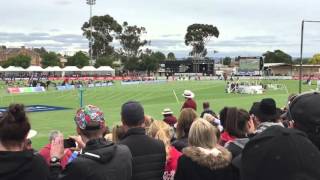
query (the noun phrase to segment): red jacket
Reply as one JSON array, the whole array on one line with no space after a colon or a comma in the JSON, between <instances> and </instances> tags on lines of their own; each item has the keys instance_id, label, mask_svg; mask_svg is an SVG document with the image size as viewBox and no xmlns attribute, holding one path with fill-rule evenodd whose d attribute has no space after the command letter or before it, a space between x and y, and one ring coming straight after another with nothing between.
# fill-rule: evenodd
<instances>
[{"instance_id":1,"label":"red jacket","mask_svg":"<svg viewBox=\"0 0 320 180\"><path fill-rule=\"evenodd\" d=\"M230 135L228 132L225 131L221 134L220 139L220 143L218 143L222 146L224 146L227 142L232 141L237 137L235 137Z\"/></svg>"},{"instance_id":2,"label":"red jacket","mask_svg":"<svg viewBox=\"0 0 320 180\"><path fill-rule=\"evenodd\" d=\"M191 108L195 110L196 112L197 108L197 105L195 101L191 98L188 98L184 103L181 109L181 110L185 108Z\"/></svg>"},{"instance_id":3,"label":"red jacket","mask_svg":"<svg viewBox=\"0 0 320 180\"><path fill-rule=\"evenodd\" d=\"M177 168L178 160L179 158L182 154L172 146L170 146L169 156L169 160L168 158L166 163L165 170L163 177L163 180L174 180L174 176Z\"/></svg>"},{"instance_id":4,"label":"red jacket","mask_svg":"<svg viewBox=\"0 0 320 180\"><path fill-rule=\"evenodd\" d=\"M173 126L177 121L176 117L172 115L168 116L166 116L163 121L167 123L168 125Z\"/></svg>"},{"instance_id":5,"label":"red jacket","mask_svg":"<svg viewBox=\"0 0 320 180\"><path fill-rule=\"evenodd\" d=\"M51 144L48 144L42 148L39 152L40 155L44 158L48 165L50 165L50 154ZM62 158L61 161L61 165L63 169L65 168L68 163L69 158L71 157L72 153L70 149L66 149L66 153L65 154Z\"/></svg>"}]
</instances>

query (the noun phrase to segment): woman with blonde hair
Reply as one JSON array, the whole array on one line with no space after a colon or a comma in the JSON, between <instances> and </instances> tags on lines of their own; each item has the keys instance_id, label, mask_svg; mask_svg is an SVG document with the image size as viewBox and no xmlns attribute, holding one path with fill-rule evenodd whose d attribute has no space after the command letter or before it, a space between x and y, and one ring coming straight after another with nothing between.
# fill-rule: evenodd
<instances>
[{"instance_id":1,"label":"woman with blonde hair","mask_svg":"<svg viewBox=\"0 0 320 180\"><path fill-rule=\"evenodd\" d=\"M186 108L182 110L178 119L176 130L176 134L177 138L172 144L177 150L181 152L183 148L187 147L188 145L188 136L190 128L195 119L199 116L197 114L193 109L189 108Z\"/></svg>"},{"instance_id":2,"label":"woman with blonde hair","mask_svg":"<svg viewBox=\"0 0 320 180\"><path fill-rule=\"evenodd\" d=\"M161 140L165 144L166 152L166 164L164 173L163 178L163 180L172 180L174 179L174 175L177 167L177 162L179 158L182 154L178 151L170 144L171 136L170 134L171 128L168 124L163 121L153 121L151 125L149 127L147 134L152 137L156 139Z\"/></svg>"},{"instance_id":3,"label":"woman with blonde hair","mask_svg":"<svg viewBox=\"0 0 320 180\"><path fill-rule=\"evenodd\" d=\"M207 121L202 119L196 119L193 123L190 129L188 138L189 146L183 149L183 154L178 161L178 165L175 176L175 180L213 180L229 180L234 179L233 171L231 165L231 161L232 157L230 152L226 149L222 147L217 144L217 138L215 135L219 129L216 128Z\"/></svg>"}]
</instances>

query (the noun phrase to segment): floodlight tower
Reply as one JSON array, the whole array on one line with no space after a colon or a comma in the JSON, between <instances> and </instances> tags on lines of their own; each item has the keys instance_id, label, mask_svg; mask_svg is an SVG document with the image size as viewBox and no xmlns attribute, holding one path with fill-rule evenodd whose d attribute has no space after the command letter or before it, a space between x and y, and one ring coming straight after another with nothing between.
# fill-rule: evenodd
<instances>
[{"instance_id":1,"label":"floodlight tower","mask_svg":"<svg viewBox=\"0 0 320 180\"><path fill-rule=\"evenodd\" d=\"M303 75L302 70L302 63L303 53L304 37L304 29L305 23L320 23L320 21L310 20L302 20L301 27L301 36L300 51L300 61L299 76L299 93L302 93L302 77Z\"/></svg>"},{"instance_id":2,"label":"floodlight tower","mask_svg":"<svg viewBox=\"0 0 320 180\"><path fill-rule=\"evenodd\" d=\"M90 64L93 65L93 52L92 47L93 41L92 34L93 30L92 21L92 9L93 5L97 4L96 3L96 0L86 0L87 3L90 7L90 40L89 45L90 51L89 49L90 60Z\"/></svg>"}]
</instances>

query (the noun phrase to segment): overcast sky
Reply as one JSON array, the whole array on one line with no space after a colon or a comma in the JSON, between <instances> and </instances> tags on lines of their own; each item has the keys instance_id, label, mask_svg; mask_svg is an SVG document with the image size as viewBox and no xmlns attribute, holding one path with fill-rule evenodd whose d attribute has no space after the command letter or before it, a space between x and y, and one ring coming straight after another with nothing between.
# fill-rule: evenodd
<instances>
[{"instance_id":1,"label":"overcast sky","mask_svg":"<svg viewBox=\"0 0 320 180\"><path fill-rule=\"evenodd\" d=\"M301 19L320 20L319 6L320 8L320 0L98 0L94 10L94 15L103 15L108 14L115 18L121 25L124 20L132 25L145 26L148 32L147 37L151 42L152 49L165 52L174 51L178 57L187 56L190 49L184 45L183 39L188 25L195 23L205 23L217 26L220 32L220 37L212 39L208 46L211 57L214 49L220 52L214 56L237 56L258 55L269 50L281 49L295 57L299 55ZM18 47L24 45L30 47L39 47L43 46L47 49L62 52L70 52L81 49L87 51L88 41L82 37L81 27L83 23L89 19L89 8L84 0L1 0L0 5L0 44L12 47ZM310 56L320 51L320 23L318 24L306 24L305 31L305 56Z\"/></svg>"}]
</instances>

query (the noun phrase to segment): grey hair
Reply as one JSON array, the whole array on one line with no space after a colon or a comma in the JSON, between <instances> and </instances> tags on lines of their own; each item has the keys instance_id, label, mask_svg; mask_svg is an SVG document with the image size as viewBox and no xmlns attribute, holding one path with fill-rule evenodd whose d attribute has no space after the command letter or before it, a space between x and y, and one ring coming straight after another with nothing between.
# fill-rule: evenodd
<instances>
[{"instance_id":1,"label":"grey hair","mask_svg":"<svg viewBox=\"0 0 320 180\"><path fill-rule=\"evenodd\" d=\"M54 131L50 131L49 136L49 141L51 144L51 141L55 139L57 136L61 134L61 132L57 130L52 130Z\"/></svg>"}]
</instances>

